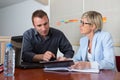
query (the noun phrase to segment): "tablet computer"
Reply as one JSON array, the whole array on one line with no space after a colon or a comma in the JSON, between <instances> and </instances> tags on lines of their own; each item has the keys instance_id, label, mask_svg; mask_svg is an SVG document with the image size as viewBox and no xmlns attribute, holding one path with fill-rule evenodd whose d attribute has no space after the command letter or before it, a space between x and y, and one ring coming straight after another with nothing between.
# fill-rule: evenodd
<instances>
[{"instance_id":1,"label":"tablet computer","mask_svg":"<svg viewBox=\"0 0 120 80\"><path fill-rule=\"evenodd\" d=\"M45 61L41 62L43 61L39 62L44 65L44 68L48 68L57 67L69 67L74 64L73 60L58 61L57 60L53 61L43 62Z\"/></svg>"}]
</instances>

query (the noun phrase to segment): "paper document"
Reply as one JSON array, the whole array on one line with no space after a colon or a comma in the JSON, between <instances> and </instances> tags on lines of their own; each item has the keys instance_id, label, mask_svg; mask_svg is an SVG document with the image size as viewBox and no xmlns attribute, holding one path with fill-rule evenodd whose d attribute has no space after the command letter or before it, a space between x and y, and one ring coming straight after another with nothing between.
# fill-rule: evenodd
<instances>
[{"instance_id":1,"label":"paper document","mask_svg":"<svg viewBox=\"0 0 120 80\"><path fill-rule=\"evenodd\" d=\"M44 68L44 70L49 71L68 71L81 72L86 72L99 73L99 69L71 69L67 67L57 67L55 68Z\"/></svg>"}]
</instances>

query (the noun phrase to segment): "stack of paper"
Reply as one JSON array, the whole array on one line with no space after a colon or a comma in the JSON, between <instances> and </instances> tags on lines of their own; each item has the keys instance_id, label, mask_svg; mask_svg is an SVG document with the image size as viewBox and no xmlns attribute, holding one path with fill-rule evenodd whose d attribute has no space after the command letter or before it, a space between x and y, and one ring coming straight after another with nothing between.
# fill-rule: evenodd
<instances>
[{"instance_id":1,"label":"stack of paper","mask_svg":"<svg viewBox=\"0 0 120 80\"><path fill-rule=\"evenodd\" d=\"M44 68L45 71L68 71L81 72L86 72L99 73L99 69L73 69L66 67L58 67L54 68Z\"/></svg>"}]
</instances>

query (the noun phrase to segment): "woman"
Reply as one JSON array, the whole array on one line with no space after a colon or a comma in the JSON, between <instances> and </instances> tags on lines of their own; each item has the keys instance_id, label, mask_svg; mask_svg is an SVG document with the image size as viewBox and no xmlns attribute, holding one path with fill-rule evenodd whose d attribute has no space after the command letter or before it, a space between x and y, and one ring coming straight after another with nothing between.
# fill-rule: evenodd
<instances>
[{"instance_id":1,"label":"woman","mask_svg":"<svg viewBox=\"0 0 120 80\"><path fill-rule=\"evenodd\" d=\"M99 12L93 11L87 11L89 12L85 12L82 16L81 19L80 30L81 34L85 35L84 37L80 39L80 47L78 51L74 56L73 59L75 62L75 64L71 66L72 68L81 69L91 68L106 69L114 69L115 67L115 59L113 45L112 37L111 37L110 33L102 31L102 24L103 26L102 16Z\"/></svg>"}]
</instances>

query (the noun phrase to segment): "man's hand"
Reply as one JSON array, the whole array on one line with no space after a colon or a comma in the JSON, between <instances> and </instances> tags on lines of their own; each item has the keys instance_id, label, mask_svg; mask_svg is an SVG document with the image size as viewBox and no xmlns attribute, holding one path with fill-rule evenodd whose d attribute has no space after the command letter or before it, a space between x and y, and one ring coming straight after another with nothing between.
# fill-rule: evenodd
<instances>
[{"instance_id":1,"label":"man's hand","mask_svg":"<svg viewBox=\"0 0 120 80\"><path fill-rule=\"evenodd\" d=\"M46 51L43 55L43 57L42 57L44 61L48 61L52 58L56 58L55 57L54 53L50 52L51 51Z\"/></svg>"}]
</instances>

